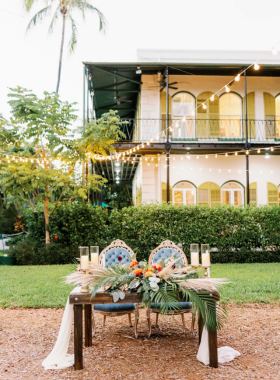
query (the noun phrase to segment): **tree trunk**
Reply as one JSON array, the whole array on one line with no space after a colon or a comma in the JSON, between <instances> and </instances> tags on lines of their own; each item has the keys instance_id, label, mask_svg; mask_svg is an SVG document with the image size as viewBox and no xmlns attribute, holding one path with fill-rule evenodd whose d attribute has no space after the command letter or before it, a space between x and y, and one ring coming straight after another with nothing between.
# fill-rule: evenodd
<instances>
[{"instance_id":1,"label":"tree trunk","mask_svg":"<svg viewBox=\"0 0 280 380\"><path fill-rule=\"evenodd\" d=\"M50 242L50 234L48 229L49 227L49 212L48 214L49 208L49 199L46 198L45 201L44 211L45 223L45 232L46 244L49 244Z\"/></svg>"},{"instance_id":2,"label":"tree trunk","mask_svg":"<svg viewBox=\"0 0 280 380\"><path fill-rule=\"evenodd\" d=\"M62 37L61 41L60 56L59 62L58 77L56 91L57 94L59 90L60 81L61 71L62 64L63 48L64 44L65 28L66 14L64 13L62 13L63 20Z\"/></svg>"}]
</instances>

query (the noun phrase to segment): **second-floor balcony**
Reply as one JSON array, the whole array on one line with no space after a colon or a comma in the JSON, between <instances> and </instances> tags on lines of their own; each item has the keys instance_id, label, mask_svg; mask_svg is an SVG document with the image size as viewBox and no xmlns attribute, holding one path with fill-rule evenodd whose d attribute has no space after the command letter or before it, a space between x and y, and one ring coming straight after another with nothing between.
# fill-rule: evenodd
<instances>
[{"instance_id":1,"label":"second-floor balcony","mask_svg":"<svg viewBox=\"0 0 280 380\"><path fill-rule=\"evenodd\" d=\"M200 141L217 143L222 142L239 142L246 141L246 123L247 125L247 135L249 143L271 143L280 141L280 120L248 120L235 118L205 119L198 119L190 118L185 120L180 119L170 119L168 125L166 119L126 119L127 123L124 127L124 131L128 137L123 141L138 142L146 141L152 139L152 142L162 142L166 140L167 134L167 126L171 127L169 130L169 137L172 142L195 142Z\"/></svg>"}]
</instances>

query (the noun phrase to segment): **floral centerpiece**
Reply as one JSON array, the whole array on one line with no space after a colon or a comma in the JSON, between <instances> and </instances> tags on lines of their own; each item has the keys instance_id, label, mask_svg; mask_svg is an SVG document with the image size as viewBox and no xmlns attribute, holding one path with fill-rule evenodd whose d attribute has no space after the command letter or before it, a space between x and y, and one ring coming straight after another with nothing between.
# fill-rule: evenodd
<instances>
[{"instance_id":1,"label":"floral centerpiece","mask_svg":"<svg viewBox=\"0 0 280 380\"><path fill-rule=\"evenodd\" d=\"M102 290L108 292L112 295L114 302L125 298L125 294L136 292L141 297L143 306L150 307L153 302L156 308L160 309L161 314L171 310L175 312L180 308L179 302L191 301L195 312L199 311L208 330L213 330L221 328L226 317L226 309L221 305L217 304L218 298L214 288L227 282L223 279L203 278L199 278L198 274L189 267L185 268L180 265L179 259L175 259L173 256L154 264L150 267L146 261L137 262L135 255L129 264L122 264L122 257L118 256L119 263L108 268L98 264L90 263L90 267L87 273L83 273L78 270L70 275L66 276L66 283L72 283L87 286L91 289L92 296L93 298L98 290Z\"/></svg>"}]
</instances>

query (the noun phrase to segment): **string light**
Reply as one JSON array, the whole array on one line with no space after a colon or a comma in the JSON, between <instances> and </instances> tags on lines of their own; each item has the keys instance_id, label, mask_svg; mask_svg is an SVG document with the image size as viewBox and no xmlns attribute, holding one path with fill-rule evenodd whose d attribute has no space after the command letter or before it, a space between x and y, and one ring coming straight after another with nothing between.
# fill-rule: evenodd
<instances>
[{"instance_id":1,"label":"string light","mask_svg":"<svg viewBox=\"0 0 280 380\"><path fill-rule=\"evenodd\" d=\"M274 148L272 146L270 150L273 152L274 150Z\"/></svg>"},{"instance_id":2,"label":"string light","mask_svg":"<svg viewBox=\"0 0 280 380\"><path fill-rule=\"evenodd\" d=\"M240 79L240 74L239 74L235 77L235 81L237 81L237 83Z\"/></svg>"},{"instance_id":3,"label":"string light","mask_svg":"<svg viewBox=\"0 0 280 380\"><path fill-rule=\"evenodd\" d=\"M272 55L276 56L278 53L277 49L274 47L273 47L272 51Z\"/></svg>"},{"instance_id":4,"label":"string light","mask_svg":"<svg viewBox=\"0 0 280 380\"><path fill-rule=\"evenodd\" d=\"M178 121L176 121L175 126L177 129L179 126L179 125Z\"/></svg>"},{"instance_id":5,"label":"string light","mask_svg":"<svg viewBox=\"0 0 280 380\"><path fill-rule=\"evenodd\" d=\"M208 159L208 155L207 154L205 158Z\"/></svg>"},{"instance_id":6,"label":"string light","mask_svg":"<svg viewBox=\"0 0 280 380\"><path fill-rule=\"evenodd\" d=\"M213 94L210 98L211 101L214 101L215 95Z\"/></svg>"},{"instance_id":7,"label":"string light","mask_svg":"<svg viewBox=\"0 0 280 380\"><path fill-rule=\"evenodd\" d=\"M254 69L257 70L259 70L260 67L258 63L255 63L254 65Z\"/></svg>"},{"instance_id":8,"label":"string light","mask_svg":"<svg viewBox=\"0 0 280 380\"><path fill-rule=\"evenodd\" d=\"M215 156L216 159L218 157L216 153Z\"/></svg>"},{"instance_id":9,"label":"string light","mask_svg":"<svg viewBox=\"0 0 280 380\"><path fill-rule=\"evenodd\" d=\"M228 154L226 152L225 157L228 157Z\"/></svg>"},{"instance_id":10,"label":"string light","mask_svg":"<svg viewBox=\"0 0 280 380\"><path fill-rule=\"evenodd\" d=\"M202 104L203 108L203 109L207 109L207 107L205 103Z\"/></svg>"},{"instance_id":11,"label":"string light","mask_svg":"<svg viewBox=\"0 0 280 380\"><path fill-rule=\"evenodd\" d=\"M186 120L185 116L184 115L182 121L185 122Z\"/></svg>"},{"instance_id":12,"label":"string light","mask_svg":"<svg viewBox=\"0 0 280 380\"><path fill-rule=\"evenodd\" d=\"M238 152L235 152L236 157L238 154Z\"/></svg>"},{"instance_id":13,"label":"string light","mask_svg":"<svg viewBox=\"0 0 280 380\"><path fill-rule=\"evenodd\" d=\"M225 90L228 94L230 92L230 88L226 85L225 88Z\"/></svg>"},{"instance_id":14,"label":"string light","mask_svg":"<svg viewBox=\"0 0 280 380\"><path fill-rule=\"evenodd\" d=\"M260 149L259 150L258 148L257 153L260 153Z\"/></svg>"},{"instance_id":15,"label":"string light","mask_svg":"<svg viewBox=\"0 0 280 380\"><path fill-rule=\"evenodd\" d=\"M250 154L249 153L248 149L246 152L246 155Z\"/></svg>"}]
</instances>

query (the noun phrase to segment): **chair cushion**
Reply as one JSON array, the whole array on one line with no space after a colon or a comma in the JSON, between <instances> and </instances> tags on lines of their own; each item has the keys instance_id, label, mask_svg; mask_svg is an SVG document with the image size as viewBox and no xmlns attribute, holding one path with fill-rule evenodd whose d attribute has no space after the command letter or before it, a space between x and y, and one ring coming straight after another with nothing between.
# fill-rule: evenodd
<instances>
[{"instance_id":1,"label":"chair cushion","mask_svg":"<svg viewBox=\"0 0 280 380\"><path fill-rule=\"evenodd\" d=\"M166 259L170 257L174 254L174 257L177 258L181 258L177 263L183 264L183 261L180 254L179 252L172 248L163 248L156 252L156 253L153 259L153 264Z\"/></svg>"},{"instance_id":2,"label":"chair cushion","mask_svg":"<svg viewBox=\"0 0 280 380\"><path fill-rule=\"evenodd\" d=\"M190 302L181 302L177 304L178 309L181 310L185 310L192 309L192 303ZM160 304L151 303L151 309L158 309L160 308ZM172 310L169 306L168 310Z\"/></svg>"},{"instance_id":3,"label":"chair cushion","mask_svg":"<svg viewBox=\"0 0 280 380\"><path fill-rule=\"evenodd\" d=\"M131 259L131 257L129 253L126 249L122 248L111 248L105 255L105 265L106 267L110 267L111 265L122 264L126 264L130 263ZM122 259L120 262L118 259L120 256Z\"/></svg>"},{"instance_id":4,"label":"chair cushion","mask_svg":"<svg viewBox=\"0 0 280 380\"><path fill-rule=\"evenodd\" d=\"M105 312L120 312L133 311L135 310L135 306L133 302L132 304L126 303L128 304L95 304L94 306L94 310Z\"/></svg>"}]
</instances>

